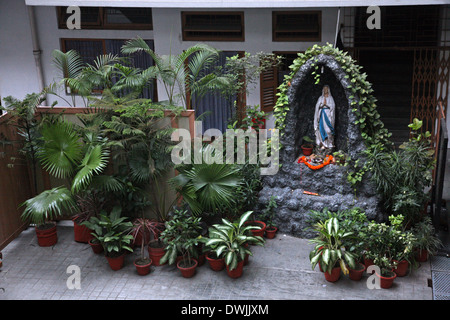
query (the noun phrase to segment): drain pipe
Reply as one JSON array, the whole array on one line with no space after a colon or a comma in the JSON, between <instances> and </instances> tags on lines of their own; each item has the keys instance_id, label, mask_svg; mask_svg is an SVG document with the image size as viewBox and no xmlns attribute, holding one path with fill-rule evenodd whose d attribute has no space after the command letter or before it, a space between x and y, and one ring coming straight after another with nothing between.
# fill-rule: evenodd
<instances>
[{"instance_id":1,"label":"drain pipe","mask_svg":"<svg viewBox=\"0 0 450 320\"><path fill-rule=\"evenodd\" d=\"M27 6L31 32L33 51L34 58L35 62L38 79L39 89L41 93L45 88L43 72L42 68L41 55L42 51L40 50L38 34L37 35L34 7L32 6ZM45 102L47 99L47 95L45 95Z\"/></svg>"},{"instance_id":2,"label":"drain pipe","mask_svg":"<svg viewBox=\"0 0 450 320\"><path fill-rule=\"evenodd\" d=\"M337 39L339 34L340 16L341 8L339 8L338 11L337 17L336 30L335 37L334 48L336 48L337 43Z\"/></svg>"}]
</instances>

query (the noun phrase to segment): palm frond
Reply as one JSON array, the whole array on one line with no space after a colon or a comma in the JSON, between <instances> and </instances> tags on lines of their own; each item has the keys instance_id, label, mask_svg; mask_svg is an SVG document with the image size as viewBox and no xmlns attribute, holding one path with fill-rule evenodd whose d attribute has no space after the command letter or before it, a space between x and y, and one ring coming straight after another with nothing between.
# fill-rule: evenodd
<instances>
[{"instance_id":1,"label":"palm frond","mask_svg":"<svg viewBox=\"0 0 450 320\"><path fill-rule=\"evenodd\" d=\"M20 205L25 207L24 211L20 217L24 220L28 220L32 223L39 225L62 216L66 213L71 211L76 207L76 203L72 196L71 192L66 187L57 187L49 190L46 190L38 195L25 201L25 202Z\"/></svg>"},{"instance_id":2,"label":"palm frond","mask_svg":"<svg viewBox=\"0 0 450 320\"><path fill-rule=\"evenodd\" d=\"M50 174L51 174L58 178L66 178L72 175L78 162L82 156L82 145L80 139L80 137L73 128L73 124L65 120L61 120L53 124L45 124L41 130L43 144L41 148L38 152L38 156L44 169L48 170Z\"/></svg>"}]
</instances>

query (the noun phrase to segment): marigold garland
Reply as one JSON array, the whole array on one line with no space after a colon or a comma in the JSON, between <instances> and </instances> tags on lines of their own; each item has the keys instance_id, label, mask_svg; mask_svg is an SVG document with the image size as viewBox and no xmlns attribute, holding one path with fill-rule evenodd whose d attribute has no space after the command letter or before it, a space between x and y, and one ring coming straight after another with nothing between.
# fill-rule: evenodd
<instances>
[{"instance_id":1,"label":"marigold garland","mask_svg":"<svg viewBox=\"0 0 450 320\"><path fill-rule=\"evenodd\" d=\"M327 155L323 162L324 163L322 163L318 165L312 165L305 156L303 156L298 159L298 163L305 163L309 168L313 170L317 170L322 168L327 165L333 162L333 156L331 155Z\"/></svg>"}]
</instances>

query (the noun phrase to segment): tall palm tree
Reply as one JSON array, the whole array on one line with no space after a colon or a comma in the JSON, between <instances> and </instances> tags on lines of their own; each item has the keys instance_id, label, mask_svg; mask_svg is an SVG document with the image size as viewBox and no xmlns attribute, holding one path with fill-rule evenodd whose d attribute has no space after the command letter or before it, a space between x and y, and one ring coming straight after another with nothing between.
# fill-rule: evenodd
<instances>
[{"instance_id":1,"label":"tall palm tree","mask_svg":"<svg viewBox=\"0 0 450 320\"><path fill-rule=\"evenodd\" d=\"M132 54L138 52L144 52L150 55L154 62L154 65L142 71L142 76L149 80L156 79L162 83L166 92L168 99L167 104L172 105L181 104L188 109L192 106L190 96L197 94L205 94L205 89L215 90L226 86L230 86L231 82L225 77L212 76L211 72L208 72L208 68L214 65L219 56L219 51L211 46L204 44L197 44L190 47L177 55L172 54L164 55L160 55L153 51L142 38L138 37L126 42L121 50L123 54Z\"/></svg>"}]
</instances>

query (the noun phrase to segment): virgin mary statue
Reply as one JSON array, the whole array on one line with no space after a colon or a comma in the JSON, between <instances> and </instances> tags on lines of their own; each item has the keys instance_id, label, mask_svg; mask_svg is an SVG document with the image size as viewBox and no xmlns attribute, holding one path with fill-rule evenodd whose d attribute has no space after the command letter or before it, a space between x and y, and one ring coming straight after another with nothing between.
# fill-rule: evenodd
<instances>
[{"instance_id":1,"label":"virgin mary statue","mask_svg":"<svg viewBox=\"0 0 450 320\"><path fill-rule=\"evenodd\" d=\"M322 94L317 101L315 109L314 122L314 126L316 141L316 145L321 149L332 149L334 146L334 139L335 131L334 127L335 117L335 103L330 91L329 85L325 85L322 90Z\"/></svg>"}]
</instances>

